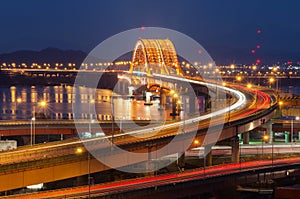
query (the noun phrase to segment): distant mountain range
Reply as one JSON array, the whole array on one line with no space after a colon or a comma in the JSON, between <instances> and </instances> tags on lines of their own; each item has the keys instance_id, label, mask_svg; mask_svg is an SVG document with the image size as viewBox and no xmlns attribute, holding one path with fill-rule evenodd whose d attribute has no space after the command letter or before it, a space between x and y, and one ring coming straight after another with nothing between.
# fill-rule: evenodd
<instances>
[{"instance_id":1,"label":"distant mountain range","mask_svg":"<svg viewBox=\"0 0 300 199\"><path fill-rule=\"evenodd\" d=\"M68 63L75 63L78 67L83 61L87 55L86 53L82 51L68 50L62 50L55 48L49 48L51 47L39 51L23 50L10 53L0 54L0 63L14 63L18 64L25 63L30 66L33 63L43 64L44 63L48 63L53 66L57 63L63 63L64 65Z\"/></svg>"},{"instance_id":2,"label":"distant mountain range","mask_svg":"<svg viewBox=\"0 0 300 199\"><path fill-rule=\"evenodd\" d=\"M22 63L26 63L28 65L35 63L42 65L44 63L49 63L53 67L57 63L61 63L65 66L69 63L75 63L78 68L84 60L89 54L79 50L63 50L56 48L49 47L40 51L24 50L8 53L0 54L0 64L5 63L15 63L18 65ZM217 65L228 65L233 63L238 64L253 64L257 58L261 59L262 64L270 64L268 65L279 63L281 64L285 62L290 61L299 65L300 58L298 53L288 54L290 55L276 54L262 54L258 57L250 55L244 52L226 52L219 54L212 52L211 55L215 61ZM131 60L132 52L128 52L115 60ZM93 58L89 60L97 61L101 61L97 58ZM180 57L179 60L183 60Z\"/></svg>"}]
</instances>

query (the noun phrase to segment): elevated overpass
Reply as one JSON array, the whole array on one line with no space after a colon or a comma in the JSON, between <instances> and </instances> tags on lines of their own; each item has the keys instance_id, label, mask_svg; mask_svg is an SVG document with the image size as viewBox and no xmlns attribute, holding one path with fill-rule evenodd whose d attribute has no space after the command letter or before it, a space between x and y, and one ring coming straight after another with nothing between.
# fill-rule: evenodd
<instances>
[{"instance_id":1,"label":"elevated overpass","mask_svg":"<svg viewBox=\"0 0 300 199\"><path fill-rule=\"evenodd\" d=\"M124 180L102 184L97 184L90 187L86 186L36 193L32 193L7 197L6 198L32 199L37 198L85 198L89 197L104 198L114 198L118 197L135 198L164 198L187 197L191 195L189 190L193 189L192 194L197 195L202 193L224 189L229 178L234 178L236 184L241 185L252 182L256 182L261 179L266 180L266 173L270 173L268 177L273 179L285 177L288 171L294 172L295 170L300 168L300 158L288 158L290 159L269 160L248 162L244 162L240 164L230 164L205 168L196 169L191 171L187 171L183 173L174 173L135 179ZM261 187L258 191L265 191ZM264 175L261 178L260 172ZM151 197L148 196L151 192Z\"/></svg>"},{"instance_id":2,"label":"elevated overpass","mask_svg":"<svg viewBox=\"0 0 300 199\"><path fill-rule=\"evenodd\" d=\"M12 151L0 154L1 168L0 180L7 183L1 184L0 191L9 190L24 187L28 185L59 180L87 174L89 171L91 173L105 170L110 168L88 155L83 149L83 154L76 154L76 149L79 147L83 148L83 142L97 146L96 150L101 149L102 153L107 155L107 158L118 159L119 155L115 153L109 147L105 149L100 137L84 140L74 140L36 145L32 147L25 147ZM210 125L209 118L201 120L195 127L196 118L182 120L171 122L161 129L159 134L145 139L142 138L138 139L128 135L120 133L114 136L114 143L126 150L137 153L148 152L164 146L171 141L178 132L178 129L183 129L186 136L190 132L196 129L198 133L194 139L198 139L198 145L208 146L212 143L203 143L207 130ZM224 127L218 141L224 140L230 138L234 138L239 134L251 130L260 125L265 121L269 120L277 106L277 103L271 103L271 99L268 94L261 92L257 92L256 99L253 98L254 94L248 94L248 103L243 109L233 110ZM120 166L127 166L129 161L132 164L141 162L141 160L133 160L128 157L128 161L120 162ZM153 127L149 128L142 128L134 133L145 133L153 131ZM238 145L233 145L233 154L237 161L237 157L239 156ZM186 142L191 137L187 136L180 141L179 146ZM213 126L218 131L218 120ZM173 151L170 149L169 154L178 153L178 150ZM192 143L189 148L197 147ZM244 92L249 93L248 89L244 88ZM108 140L113 137L107 136ZM211 136L215 136L212 131ZM148 158L143 160L147 162ZM90 164L90 170L87 169ZM151 159L156 157L150 157Z\"/></svg>"}]
</instances>

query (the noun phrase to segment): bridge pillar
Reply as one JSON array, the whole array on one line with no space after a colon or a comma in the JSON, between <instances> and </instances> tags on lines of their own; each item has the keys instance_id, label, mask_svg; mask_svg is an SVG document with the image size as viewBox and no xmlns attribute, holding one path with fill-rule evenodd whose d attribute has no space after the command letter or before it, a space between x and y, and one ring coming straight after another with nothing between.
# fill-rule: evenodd
<instances>
[{"instance_id":1,"label":"bridge pillar","mask_svg":"<svg viewBox=\"0 0 300 199\"><path fill-rule=\"evenodd\" d=\"M290 133L288 131L284 131L285 139L285 143L291 142L290 141Z\"/></svg>"},{"instance_id":2,"label":"bridge pillar","mask_svg":"<svg viewBox=\"0 0 300 199\"><path fill-rule=\"evenodd\" d=\"M231 143L232 161L234 163L239 163L240 161L240 151L239 140L238 136L235 137L231 139Z\"/></svg>"},{"instance_id":3,"label":"bridge pillar","mask_svg":"<svg viewBox=\"0 0 300 199\"><path fill-rule=\"evenodd\" d=\"M247 132L243 133L243 144L249 144L249 142L250 132Z\"/></svg>"},{"instance_id":4,"label":"bridge pillar","mask_svg":"<svg viewBox=\"0 0 300 199\"><path fill-rule=\"evenodd\" d=\"M273 136L272 128L272 124L271 120L267 122L266 127L266 134L269 135L269 142L271 145L274 139Z\"/></svg>"},{"instance_id":5,"label":"bridge pillar","mask_svg":"<svg viewBox=\"0 0 300 199\"><path fill-rule=\"evenodd\" d=\"M121 87L119 92L122 94L125 94L126 92L126 87L125 82L121 82Z\"/></svg>"},{"instance_id":6,"label":"bridge pillar","mask_svg":"<svg viewBox=\"0 0 300 199\"><path fill-rule=\"evenodd\" d=\"M177 153L178 157L177 159L177 163L178 167L182 170L180 171L184 171L185 163L185 152L180 152L182 153Z\"/></svg>"},{"instance_id":7,"label":"bridge pillar","mask_svg":"<svg viewBox=\"0 0 300 199\"><path fill-rule=\"evenodd\" d=\"M152 152L152 148L155 146L151 145L149 146L148 147L148 160L146 164L146 170L149 171L149 172L145 174L146 176L149 175L154 175L155 173L155 164L152 159L151 152Z\"/></svg>"},{"instance_id":8,"label":"bridge pillar","mask_svg":"<svg viewBox=\"0 0 300 199\"><path fill-rule=\"evenodd\" d=\"M164 110L166 106L166 92L165 92L161 90L160 93L160 109L163 109Z\"/></svg>"},{"instance_id":9,"label":"bridge pillar","mask_svg":"<svg viewBox=\"0 0 300 199\"><path fill-rule=\"evenodd\" d=\"M189 113L191 114L195 113L196 107L195 109L195 104L196 100L194 96L191 96L189 99Z\"/></svg>"},{"instance_id":10,"label":"bridge pillar","mask_svg":"<svg viewBox=\"0 0 300 199\"><path fill-rule=\"evenodd\" d=\"M173 97L172 98L172 111L170 115L171 115L174 120L176 117L176 116L180 115L179 114L177 110L177 102L178 102L177 98Z\"/></svg>"},{"instance_id":11,"label":"bridge pillar","mask_svg":"<svg viewBox=\"0 0 300 199\"><path fill-rule=\"evenodd\" d=\"M208 145L204 147L204 154L206 154L204 160L205 160L204 162L205 166L212 166L212 159L213 161L212 154L212 146L210 145Z\"/></svg>"}]
</instances>

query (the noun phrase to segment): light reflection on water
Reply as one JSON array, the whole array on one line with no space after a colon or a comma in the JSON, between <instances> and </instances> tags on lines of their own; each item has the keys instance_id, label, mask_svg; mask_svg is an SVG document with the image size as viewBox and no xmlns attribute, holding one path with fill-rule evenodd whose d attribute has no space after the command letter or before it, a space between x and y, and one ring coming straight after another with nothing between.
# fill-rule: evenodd
<instances>
[{"instance_id":1,"label":"light reflection on water","mask_svg":"<svg viewBox=\"0 0 300 199\"><path fill-rule=\"evenodd\" d=\"M167 113L158 110L159 106L159 102L155 101L152 106L145 106L143 101L134 100L124 97L114 97L111 100L112 92L109 90L98 89L95 95L92 94L94 90L84 87L79 87L75 89L70 86L52 86L36 87L20 86L14 87L4 87L0 88L0 118L3 120L28 120L33 116L33 112L45 114L48 119L73 119L72 103L79 102L83 105L80 111L80 116L77 115L76 118L88 119L92 118L100 120L112 120L112 111L114 108L114 116L116 120L128 120L132 119L149 120L165 120ZM38 104L42 101L47 101L47 107L42 107ZM91 108L95 107L96 114L91 114ZM110 102L113 101L114 107L112 109L112 104L105 102Z\"/></svg>"}]
</instances>

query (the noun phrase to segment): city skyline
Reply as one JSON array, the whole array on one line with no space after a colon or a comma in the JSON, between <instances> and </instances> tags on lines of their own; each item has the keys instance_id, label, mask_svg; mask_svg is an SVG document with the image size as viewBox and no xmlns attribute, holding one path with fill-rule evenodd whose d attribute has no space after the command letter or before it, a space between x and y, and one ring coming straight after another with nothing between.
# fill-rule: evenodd
<instances>
[{"instance_id":1,"label":"city skyline","mask_svg":"<svg viewBox=\"0 0 300 199\"><path fill-rule=\"evenodd\" d=\"M140 4L136 1L125 2L121 1L106 1L102 2L90 1L66 1L62 2L54 1L41 3L36 1L17 2L16 6L14 1L2 3L3 9L0 15L3 19L0 23L2 27L2 40L0 40L0 54L21 50L34 50L38 51L48 47L56 47L64 50L68 49L81 50L87 53L103 40L119 32L134 28L155 26L174 29L190 36L204 46L218 64L239 63L254 63L258 58L263 63L275 62L300 61L298 53L300 49L299 41L297 37L300 31L298 23L297 9L300 3L296 1L290 1L289 4L278 1L251 1L241 2L233 0L228 2L217 1L213 2L199 1L191 1L185 2L175 1L171 3L154 1L151 5L159 5L147 7L147 3Z\"/></svg>"}]
</instances>

